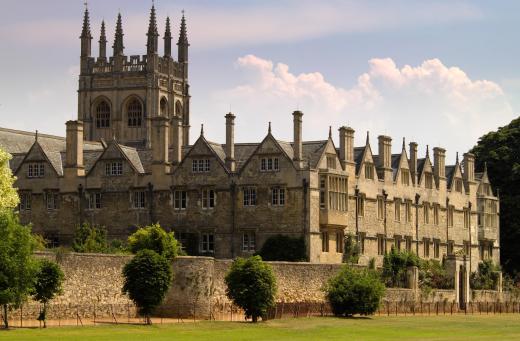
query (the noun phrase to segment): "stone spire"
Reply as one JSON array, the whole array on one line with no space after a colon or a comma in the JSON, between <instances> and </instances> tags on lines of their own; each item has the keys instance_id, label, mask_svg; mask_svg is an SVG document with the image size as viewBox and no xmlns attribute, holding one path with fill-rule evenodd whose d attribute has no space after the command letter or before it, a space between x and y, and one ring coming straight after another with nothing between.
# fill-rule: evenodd
<instances>
[{"instance_id":1,"label":"stone spire","mask_svg":"<svg viewBox=\"0 0 520 341\"><path fill-rule=\"evenodd\" d=\"M101 30L99 44L99 58L102 59L106 60L106 50L107 40L106 38L105 23L103 19L101 26Z\"/></svg>"},{"instance_id":2,"label":"stone spire","mask_svg":"<svg viewBox=\"0 0 520 341\"><path fill-rule=\"evenodd\" d=\"M369 131L367 131L366 138L366 146L370 145L369 144L369 139L370 141L369 136Z\"/></svg>"},{"instance_id":3,"label":"stone spire","mask_svg":"<svg viewBox=\"0 0 520 341\"><path fill-rule=\"evenodd\" d=\"M164 37L164 56L167 57L171 57L171 45L172 39L170 23L170 19L168 16L166 19L166 25Z\"/></svg>"},{"instance_id":4,"label":"stone spire","mask_svg":"<svg viewBox=\"0 0 520 341\"><path fill-rule=\"evenodd\" d=\"M118 13L118 17L117 19L115 36L113 48L113 55L116 56L120 56L124 55L124 50L123 39L124 33L123 35L122 22L121 15L122 14Z\"/></svg>"},{"instance_id":5,"label":"stone spire","mask_svg":"<svg viewBox=\"0 0 520 341\"><path fill-rule=\"evenodd\" d=\"M332 128L333 127L329 126L329 133L328 138L331 139L332 139Z\"/></svg>"},{"instance_id":6,"label":"stone spire","mask_svg":"<svg viewBox=\"0 0 520 341\"><path fill-rule=\"evenodd\" d=\"M147 53L148 55L157 54L158 50L158 38L159 36L157 28L156 17L155 8L153 4L150 12L150 16L149 25L147 36L148 37L147 42Z\"/></svg>"},{"instance_id":7,"label":"stone spire","mask_svg":"<svg viewBox=\"0 0 520 341\"><path fill-rule=\"evenodd\" d=\"M90 25L89 12L87 7L85 7L82 30L80 38L81 40L81 57L90 57L91 53L91 45L92 35L90 29Z\"/></svg>"},{"instance_id":8,"label":"stone spire","mask_svg":"<svg viewBox=\"0 0 520 341\"><path fill-rule=\"evenodd\" d=\"M405 150L406 149L405 144L405 137L403 137L402 144L402 150Z\"/></svg>"},{"instance_id":9,"label":"stone spire","mask_svg":"<svg viewBox=\"0 0 520 341\"><path fill-rule=\"evenodd\" d=\"M189 44L187 34L186 22L184 12L183 10L179 38L177 45L178 45L178 61L181 62L187 62L188 60L188 50Z\"/></svg>"}]
</instances>

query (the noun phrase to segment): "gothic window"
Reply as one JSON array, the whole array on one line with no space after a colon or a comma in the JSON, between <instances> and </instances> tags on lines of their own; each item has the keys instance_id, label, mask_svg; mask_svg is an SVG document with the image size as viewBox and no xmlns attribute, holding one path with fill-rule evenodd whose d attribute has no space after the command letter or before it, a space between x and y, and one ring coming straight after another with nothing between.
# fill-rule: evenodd
<instances>
[{"instance_id":1,"label":"gothic window","mask_svg":"<svg viewBox=\"0 0 520 341\"><path fill-rule=\"evenodd\" d=\"M216 197L215 192L213 189L203 189L202 192L202 209L213 209L215 206Z\"/></svg>"},{"instance_id":2,"label":"gothic window","mask_svg":"<svg viewBox=\"0 0 520 341\"><path fill-rule=\"evenodd\" d=\"M406 236L405 238L406 250L407 252L411 252L412 244L412 237L410 236Z\"/></svg>"},{"instance_id":3,"label":"gothic window","mask_svg":"<svg viewBox=\"0 0 520 341\"><path fill-rule=\"evenodd\" d=\"M430 222L430 204L428 202L424 202L423 205L424 220L424 224L429 224Z\"/></svg>"},{"instance_id":4,"label":"gothic window","mask_svg":"<svg viewBox=\"0 0 520 341\"><path fill-rule=\"evenodd\" d=\"M242 234L244 235L243 236L242 251L247 252L254 252L256 249L256 242L255 233L253 232L246 232Z\"/></svg>"},{"instance_id":5,"label":"gothic window","mask_svg":"<svg viewBox=\"0 0 520 341\"><path fill-rule=\"evenodd\" d=\"M397 197L394 202L394 218L396 222L400 222L401 220L401 199L397 199Z\"/></svg>"},{"instance_id":6,"label":"gothic window","mask_svg":"<svg viewBox=\"0 0 520 341\"><path fill-rule=\"evenodd\" d=\"M174 209L177 210L185 210L187 207L187 191L183 190L178 190L174 191Z\"/></svg>"},{"instance_id":7,"label":"gothic window","mask_svg":"<svg viewBox=\"0 0 520 341\"><path fill-rule=\"evenodd\" d=\"M359 194L357 200L358 204L357 209L358 216L364 216L365 200L365 195L363 194Z\"/></svg>"},{"instance_id":8,"label":"gothic window","mask_svg":"<svg viewBox=\"0 0 520 341\"><path fill-rule=\"evenodd\" d=\"M329 209L333 210L342 211L347 211L347 180L345 177L335 176L329 176L328 184L329 186L328 190L329 198Z\"/></svg>"},{"instance_id":9,"label":"gothic window","mask_svg":"<svg viewBox=\"0 0 520 341\"><path fill-rule=\"evenodd\" d=\"M423 257L425 258L429 258L430 256L430 239L426 238L424 238L423 243Z\"/></svg>"},{"instance_id":10,"label":"gothic window","mask_svg":"<svg viewBox=\"0 0 520 341\"><path fill-rule=\"evenodd\" d=\"M378 251L378 255L384 255L385 253L385 239L383 235L378 235L377 238Z\"/></svg>"},{"instance_id":11,"label":"gothic window","mask_svg":"<svg viewBox=\"0 0 520 341\"><path fill-rule=\"evenodd\" d=\"M323 231L322 233L321 231L322 241L322 252L329 252L329 234L327 231Z\"/></svg>"},{"instance_id":12,"label":"gothic window","mask_svg":"<svg viewBox=\"0 0 520 341\"><path fill-rule=\"evenodd\" d=\"M438 239L434 239L434 243L433 241L434 247L434 258L439 258L440 256L440 241Z\"/></svg>"},{"instance_id":13,"label":"gothic window","mask_svg":"<svg viewBox=\"0 0 520 341\"><path fill-rule=\"evenodd\" d=\"M379 220L383 220L384 218L384 198L380 196L377 199L378 214L378 218Z\"/></svg>"},{"instance_id":14,"label":"gothic window","mask_svg":"<svg viewBox=\"0 0 520 341\"><path fill-rule=\"evenodd\" d=\"M406 200L405 203L405 221L407 222L411 222L412 218L412 203L410 200Z\"/></svg>"},{"instance_id":15,"label":"gothic window","mask_svg":"<svg viewBox=\"0 0 520 341\"><path fill-rule=\"evenodd\" d=\"M434 223L435 225L439 225L439 204L434 204L433 207L433 217Z\"/></svg>"},{"instance_id":16,"label":"gothic window","mask_svg":"<svg viewBox=\"0 0 520 341\"><path fill-rule=\"evenodd\" d=\"M180 101L177 101L175 105L175 112L176 116L181 117L183 116L183 110L182 105Z\"/></svg>"},{"instance_id":17,"label":"gothic window","mask_svg":"<svg viewBox=\"0 0 520 341\"><path fill-rule=\"evenodd\" d=\"M166 99L166 98L163 97L160 102L160 112L161 116L166 117L168 117L168 103Z\"/></svg>"},{"instance_id":18,"label":"gothic window","mask_svg":"<svg viewBox=\"0 0 520 341\"><path fill-rule=\"evenodd\" d=\"M447 207L447 223L449 227L453 227L454 223L454 206L451 206L451 205Z\"/></svg>"},{"instance_id":19,"label":"gothic window","mask_svg":"<svg viewBox=\"0 0 520 341\"><path fill-rule=\"evenodd\" d=\"M128 125L130 127L140 127L142 124L142 120L143 112L142 105L139 100L138 100L134 98L129 102L127 107Z\"/></svg>"},{"instance_id":20,"label":"gothic window","mask_svg":"<svg viewBox=\"0 0 520 341\"><path fill-rule=\"evenodd\" d=\"M110 116L111 112L109 104L105 101L103 100L97 105L96 110L96 127L99 128L109 128L110 126Z\"/></svg>"}]
</instances>

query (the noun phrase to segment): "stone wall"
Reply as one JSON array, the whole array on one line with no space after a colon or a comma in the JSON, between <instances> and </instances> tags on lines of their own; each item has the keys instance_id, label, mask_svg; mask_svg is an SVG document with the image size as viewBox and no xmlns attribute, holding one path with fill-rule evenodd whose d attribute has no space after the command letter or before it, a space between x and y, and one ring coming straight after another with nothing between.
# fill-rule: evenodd
<instances>
[{"instance_id":1,"label":"stone wall","mask_svg":"<svg viewBox=\"0 0 520 341\"><path fill-rule=\"evenodd\" d=\"M64 293L50 303L49 318L75 318L78 314L83 318L121 316L135 316L135 308L132 303L121 291L123 283L122 268L132 257L128 255L111 255L66 253L58 255L47 252L36 255L58 261L65 274ZM187 317L210 318L217 311L221 311L231 303L226 296L225 276L233 261L216 259L209 257L178 257L173 261L174 281L164 303L158 311L158 315L169 317ZM340 264L295 263L283 262L269 262L276 276L278 289L276 300L284 303L305 302L324 302L325 298L323 288L324 284L342 268ZM455 290L434 290L426 295L411 289L387 289L384 299L385 304L421 302L430 302L451 303L456 301ZM476 302L512 301L510 297L494 291L473 291L472 300ZM24 315L37 316L39 305L31 301L24 308Z\"/></svg>"}]
</instances>

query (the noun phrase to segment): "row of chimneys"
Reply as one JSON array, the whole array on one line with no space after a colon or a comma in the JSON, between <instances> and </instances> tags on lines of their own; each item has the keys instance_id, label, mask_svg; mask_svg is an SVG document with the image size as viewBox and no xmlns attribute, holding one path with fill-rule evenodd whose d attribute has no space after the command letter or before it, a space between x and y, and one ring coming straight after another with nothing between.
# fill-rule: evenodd
<instances>
[{"instance_id":1,"label":"row of chimneys","mask_svg":"<svg viewBox=\"0 0 520 341\"><path fill-rule=\"evenodd\" d=\"M167 117L160 116L152 118L152 133L153 159L152 172L160 174L169 170L169 148L173 149L172 164L179 164L182 158L182 123L180 118L174 117L171 127ZM68 121L66 124L67 128L66 143L66 161L65 168L77 175L84 174L83 153L83 123L79 121ZM382 135L378 137L379 144L378 148L379 160L378 169L383 173L384 181L392 179L391 150L391 137ZM354 165L354 129L344 126L339 128L340 152L340 160L345 165L349 164ZM234 148L234 125L235 115L229 113L225 116L226 122L226 137L225 152L226 156L225 163L229 170L235 172L236 166ZM303 113L296 110L293 114L294 152L294 162L302 162L302 121ZM445 179L445 150L436 146L434 150L434 174L437 179ZM464 177L465 181L474 181L474 167L475 159L473 154L465 153L463 161ZM409 145L409 165L413 182L417 182L417 143L412 141Z\"/></svg>"}]
</instances>

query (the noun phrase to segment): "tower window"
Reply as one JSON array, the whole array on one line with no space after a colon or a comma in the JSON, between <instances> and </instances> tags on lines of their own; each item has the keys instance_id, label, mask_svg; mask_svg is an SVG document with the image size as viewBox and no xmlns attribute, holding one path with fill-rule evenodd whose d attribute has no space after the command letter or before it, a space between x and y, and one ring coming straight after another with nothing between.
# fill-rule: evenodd
<instances>
[{"instance_id":1,"label":"tower window","mask_svg":"<svg viewBox=\"0 0 520 341\"><path fill-rule=\"evenodd\" d=\"M136 99L134 97L129 103L127 108L128 120L128 126L131 127L140 127L142 124L142 106L140 102Z\"/></svg>"},{"instance_id":2,"label":"tower window","mask_svg":"<svg viewBox=\"0 0 520 341\"><path fill-rule=\"evenodd\" d=\"M160 102L160 112L161 116L166 117L168 117L168 104L166 98L163 97Z\"/></svg>"},{"instance_id":3,"label":"tower window","mask_svg":"<svg viewBox=\"0 0 520 341\"><path fill-rule=\"evenodd\" d=\"M109 104L105 101L103 100L97 105L96 110L96 127L99 128L109 128L110 126L110 108Z\"/></svg>"}]
</instances>

